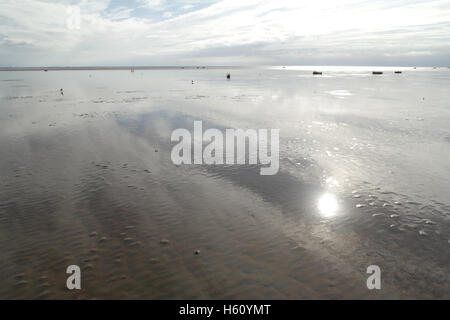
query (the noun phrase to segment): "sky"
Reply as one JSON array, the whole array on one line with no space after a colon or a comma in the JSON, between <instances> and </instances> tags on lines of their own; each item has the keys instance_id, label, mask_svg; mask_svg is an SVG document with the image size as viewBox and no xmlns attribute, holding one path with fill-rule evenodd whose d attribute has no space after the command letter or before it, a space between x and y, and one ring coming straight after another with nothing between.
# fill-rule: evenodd
<instances>
[{"instance_id":1,"label":"sky","mask_svg":"<svg viewBox=\"0 0 450 320\"><path fill-rule=\"evenodd\" d=\"M0 0L0 66L113 66L136 65L156 66L203 65L207 66L222 65L361 65L387 66L450 66L450 0L307 0L180 0L176 1L162 0L59 0Z\"/></svg>"}]
</instances>

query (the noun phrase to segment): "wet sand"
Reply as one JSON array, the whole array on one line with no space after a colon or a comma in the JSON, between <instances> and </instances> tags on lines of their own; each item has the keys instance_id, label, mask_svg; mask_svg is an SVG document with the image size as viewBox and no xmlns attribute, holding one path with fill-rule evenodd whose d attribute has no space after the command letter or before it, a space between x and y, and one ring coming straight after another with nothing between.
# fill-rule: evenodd
<instances>
[{"instance_id":1,"label":"wet sand","mask_svg":"<svg viewBox=\"0 0 450 320\"><path fill-rule=\"evenodd\" d=\"M383 76L371 76L372 69L324 69L320 78L305 68L263 68L247 70L137 70L133 73L120 70L96 70L45 72L0 72L0 270L1 274L0 299L393 299L450 299L450 204L448 197L450 188L449 97L450 72L446 70L404 69L402 76L385 69ZM172 129L181 128L192 129L193 120L202 120L210 128L280 128L280 172L274 176L260 176L258 166L209 166L203 165L175 166L170 159ZM69 291L66 287L66 267L72 264L80 265L82 272L82 290ZM368 290L366 268L373 263L381 267L382 290ZM338 209L331 215L324 215L317 203L327 192L338 198ZM227 72L231 72L231 82L224 79Z\"/></svg>"}]
</instances>

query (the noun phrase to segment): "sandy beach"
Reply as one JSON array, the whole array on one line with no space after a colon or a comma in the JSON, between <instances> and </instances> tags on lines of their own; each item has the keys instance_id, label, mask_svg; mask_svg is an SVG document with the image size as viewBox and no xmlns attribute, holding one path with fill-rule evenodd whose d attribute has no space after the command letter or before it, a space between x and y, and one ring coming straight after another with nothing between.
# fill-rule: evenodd
<instances>
[{"instance_id":1,"label":"sandy beach","mask_svg":"<svg viewBox=\"0 0 450 320\"><path fill-rule=\"evenodd\" d=\"M0 71L0 250L0 299L450 299L450 91L450 68L318 67L280 67L253 68L181 68L96 70ZM271 128L280 130L280 171L274 176L260 176L258 165L174 165L171 159L171 133L178 128L192 129L194 120L202 120L206 128ZM79 265L82 271L82 290L66 290L67 265ZM368 290L366 268L378 264L382 273L382 290ZM321 204L331 196L337 200L337 207L326 213ZM382 71L383 75L373 75L372 71Z\"/></svg>"}]
</instances>

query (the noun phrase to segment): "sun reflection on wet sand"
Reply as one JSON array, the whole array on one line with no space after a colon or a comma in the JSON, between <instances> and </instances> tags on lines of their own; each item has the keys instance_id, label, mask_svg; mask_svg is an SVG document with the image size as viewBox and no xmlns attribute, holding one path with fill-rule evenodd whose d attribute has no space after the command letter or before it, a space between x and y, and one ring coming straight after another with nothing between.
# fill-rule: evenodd
<instances>
[{"instance_id":1,"label":"sun reflection on wet sand","mask_svg":"<svg viewBox=\"0 0 450 320\"><path fill-rule=\"evenodd\" d=\"M338 202L336 196L330 193L325 193L319 198L318 203L318 208L321 215L326 218L330 218L336 215L338 210Z\"/></svg>"}]
</instances>

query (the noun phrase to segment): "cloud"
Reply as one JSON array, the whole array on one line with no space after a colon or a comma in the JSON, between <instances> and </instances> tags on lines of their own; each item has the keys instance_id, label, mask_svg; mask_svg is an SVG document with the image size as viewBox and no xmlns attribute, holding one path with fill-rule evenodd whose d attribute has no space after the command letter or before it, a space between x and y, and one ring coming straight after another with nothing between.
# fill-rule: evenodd
<instances>
[{"instance_id":1,"label":"cloud","mask_svg":"<svg viewBox=\"0 0 450 320\"><path fill-rule=\"evenodd\" d=\"M54 1L25 0L20 3L12 0L3 0L0 9L0 61L5 65L117 65L136 64L155 65L200 64L204 65L221 64L237 65L250 64L375 64L450 64L450 5L448 1L434 0L429 1L387 0L370 1L348 0L337 1L327 0L304 1L300 0L226 0L218 1L186 0L177 2L160 0L136 0L132 3L124 1ZM68 5L78 5L81 13L81 28L77 30L66 29L67 9Z\"/></svg>"},{"instance_id":2,"label":"cloud","mask_svg":"<svg viewBox=\"0 0 450 320\"><path fill-rule=\"evenodd\" d=\"M140 3L140 7L142 7L154 10L163 10L163 5L165 4L165 0L140 0L139 3Z\"/></svg>"}]
</instances>

